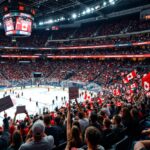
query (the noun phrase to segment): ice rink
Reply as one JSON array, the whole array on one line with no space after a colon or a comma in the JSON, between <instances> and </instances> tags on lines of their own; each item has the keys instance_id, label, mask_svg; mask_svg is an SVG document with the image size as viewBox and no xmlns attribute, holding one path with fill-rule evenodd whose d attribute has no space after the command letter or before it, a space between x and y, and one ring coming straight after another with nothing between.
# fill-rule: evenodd
<instances>
[{"instance_id":1,"label":"ice rink","mask_svg":"<svg viewBox=\"0 0 150 150\"><path fill-rule=\"evenodd\" d=\"M5 89L0 91L0 98L3 98L4 93L7 91L7 95L10 95L14 103L14 107L11 108L6 110L6 113L13 119L16 109L17 106L26 106L26 110L28 111L29 115L43 112L43 108L45 107L52 111L58 106L59 109L61 106L65 106L68 101L69 94L68 92L68 88L62 89L64 88L56 87L49 87L49 89L48 91L48 87L40 86L42 87L26 87L25 89L17 88L13 88L14 92L15 93L10 93L10 89ZM19 114L18 116L17 114L17 119L23 119L25 116L25 114ZM2 120L3 118L4 112L1 112L0 115L0 125L2 124ZM78 100L79 102L84 100L82 99L84 99L82 95ZM84 91L79 90L79 94L82 92L86 92ZM19 98L17 98L17 96L19 93ZM54 99L54 103L53 105L53 101ZM23 92L23 97L22 95Z\"/></svg>"}]
</instances>

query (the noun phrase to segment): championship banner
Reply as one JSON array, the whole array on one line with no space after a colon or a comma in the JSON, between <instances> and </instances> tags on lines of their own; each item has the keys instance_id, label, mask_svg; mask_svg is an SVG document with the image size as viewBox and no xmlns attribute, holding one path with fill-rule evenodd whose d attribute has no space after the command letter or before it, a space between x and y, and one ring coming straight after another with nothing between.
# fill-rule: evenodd
<instances>
[{"instance_id":1,"label":"championship banner","mask_svg":"<svg viewBox=\"0 0 150 150\"><path fill-rule=\"evenodd\" d=\"M1 99L0 100L0 112L4 111L14 106L13 102L10 96L7 96Z\"/></svg>"}]
</instances>

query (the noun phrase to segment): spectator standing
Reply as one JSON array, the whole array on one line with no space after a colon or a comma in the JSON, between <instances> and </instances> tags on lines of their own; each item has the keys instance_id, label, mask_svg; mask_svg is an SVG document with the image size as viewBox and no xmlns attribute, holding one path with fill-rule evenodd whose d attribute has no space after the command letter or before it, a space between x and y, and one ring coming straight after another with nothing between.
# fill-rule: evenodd
<instances>
[{"instance_id":1,"label":"spectator standing","mask_svg":"<svg viewBox=\"0 0 150 150\"><path fill-rule=\"evenodd\" d=\"M44 134L45 128L45 127L44 123L40 120L39 120L35 122L32 127L32 135L33 137L27 140L25 144L21 145L20 149L18 150L51 150L54 146L54 140L52 136L47 136Z\"/></svg>"}]
</instances>

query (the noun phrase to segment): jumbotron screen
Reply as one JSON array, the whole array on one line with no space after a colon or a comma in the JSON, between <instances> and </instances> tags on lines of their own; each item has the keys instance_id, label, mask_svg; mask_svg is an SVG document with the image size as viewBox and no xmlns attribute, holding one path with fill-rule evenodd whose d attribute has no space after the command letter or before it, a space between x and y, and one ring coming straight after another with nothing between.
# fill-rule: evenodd
<instances>
[{"instance_id":1,"label":"jumbotron screen","mask_svg":"<svg viewBox=\"0 0 150 150\"><path fill-rule=\"evenodd\" d=\"M3 21L5 32L6 35L9 36L30 36L31 34L32 28L32 24L33 20L32 16L24 13L10 13L8 14L3 17Z\"/></svg>"}]
</instances>

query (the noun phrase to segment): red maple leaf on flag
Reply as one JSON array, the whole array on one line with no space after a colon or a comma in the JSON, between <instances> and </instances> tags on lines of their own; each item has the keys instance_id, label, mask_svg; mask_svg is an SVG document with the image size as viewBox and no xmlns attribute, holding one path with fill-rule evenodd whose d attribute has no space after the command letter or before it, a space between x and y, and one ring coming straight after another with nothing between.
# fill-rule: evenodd
<instances>
[{"instance_id":1,"label":"red maple leaf on flag","mask_svg":"<svg viewBox=\"0 0 150 150\"><path fill-rule=\"evenodd\" d=\"M121 95L121 91L118 89L114 89L113 92L114 96L120 96Z\"/></svg>"},{"instance_id":2,"label":"red maple leaf on flag","mask_svg":"<svg viewBox=\"0 0 150 150\"><path fill-rule=\"evenodd\" d=\"M130 85L130 89L134 89L137 88L137 83L134 83Z\"/></svg>"},{"instance_id":3,"label":"red maple leaf on flag","mask_svg":"<svg viewBox=\"0 0 150 150\"><path fill-rule=\"evenodd\" d=\"M143 76L142 81L142 86L144 87L145 91L150 91L150 73L148 73L148 74Z\"/></svg>"},{"instance_id":4,"label":"red maple leaf on flag","mask_svg":"<svg viewBox=\"0 0 150 150\"><path fill-rule=\"evenodd\" d=\"M137 76L137 75L135 70L133 71L127 75L127 79L130 80L131 80Z\"/></svg>"},{"instance_id":5,"label":"red maple leaf on flag","mask_svg":"<svg viewBox=\"0 0 150 150\"><path fill-rule=\"evenodd\" d=\"M123 81L125 84L129 82L130 81L126 78L128 77L124 78L123 77Z\"/></svg>"},{"instance_id":6,"label":"red maple leaf on flag","mask_svg":"<svg viewBox=\"0 0 150 150\"><path fill-rule=\"evenodd\" d=\"M131 89L129 90L127 90L127 94L132 95L133 94L133 90Z\"/></svg>"}]
</instances>

